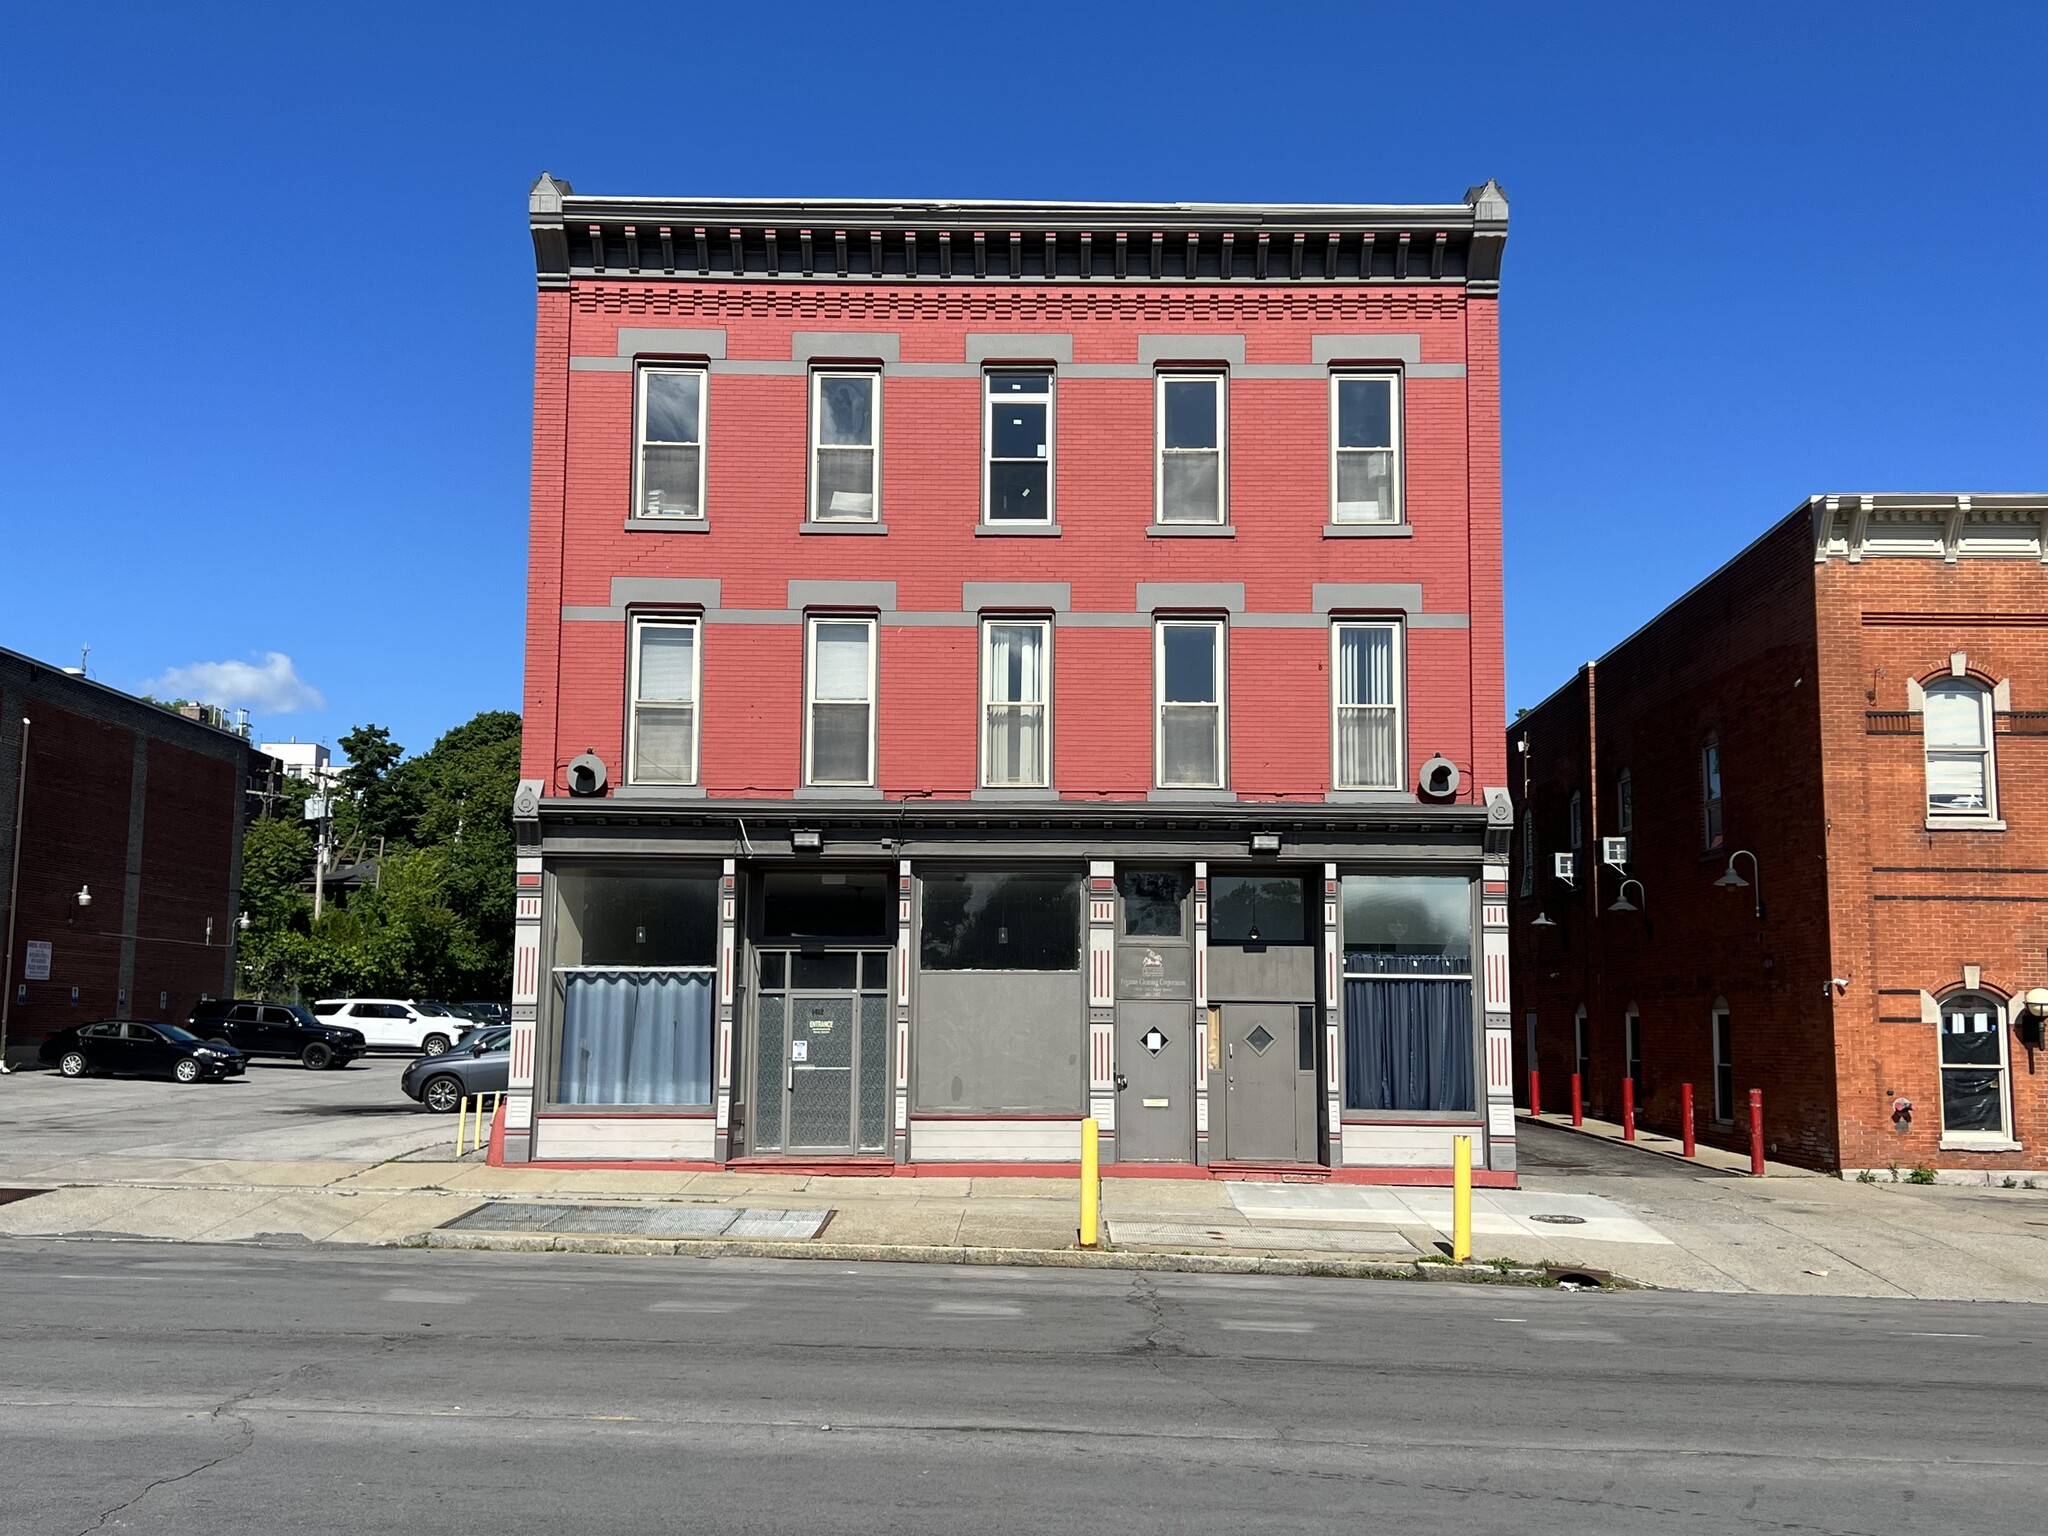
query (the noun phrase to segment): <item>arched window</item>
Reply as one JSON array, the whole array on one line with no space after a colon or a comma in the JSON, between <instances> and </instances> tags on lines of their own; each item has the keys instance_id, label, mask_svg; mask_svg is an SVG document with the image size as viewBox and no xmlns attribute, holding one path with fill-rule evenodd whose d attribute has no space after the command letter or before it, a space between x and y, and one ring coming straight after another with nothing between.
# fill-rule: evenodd
<instances>
[{"instance_id":1,"label":"arched window","mask_svg":"<svg viewBox=\"0 0 2048 1536\"><path fill-rule=\"evenodd\" d=\"M1721 758L1721 751L1717 735L1708 735L1701 749L1701 780L1703 848L1708 851L1718 850L1724 842Z\"/></svg>"},{"instance_id":2,"label":"arched window","mask_svg":"<svg viewBox=\"0 0 2048 1536\"><path fill-rule=\"evenodd\" d=\"M1533 895L1535 889L1537 852L1533 810L1525 809L1522 822L1522 865L1520 883L1520 893L1524 898Z\"/></svg>"},{"instance_id":3,"label":"arched window","mask_svg":"<svg viewBox=\"0 0 2048 1536\"><path fill-rule=\"evenodd\" d=\"M1992 700L1988 690L1972 679L1950 677L1924 689L1924 728L1928 816L1940 819L1988 819L1995 816L1996 787L1992 752Z\"/></svg>"},{"instance_id":4,"label":"arched window","mask_svg":"<svg viewBox=\"0 0 2048 1536\"><path fill-rule=\"evenodd\" d=\"M1944 1140L2009 1143L2006 1036L2003 1005L1995 998L1981 993L1962 993L1943 1000L1940 1010L1940 1070L1942 1094L1942 1129Z\"/></svg>"}]
</instances>

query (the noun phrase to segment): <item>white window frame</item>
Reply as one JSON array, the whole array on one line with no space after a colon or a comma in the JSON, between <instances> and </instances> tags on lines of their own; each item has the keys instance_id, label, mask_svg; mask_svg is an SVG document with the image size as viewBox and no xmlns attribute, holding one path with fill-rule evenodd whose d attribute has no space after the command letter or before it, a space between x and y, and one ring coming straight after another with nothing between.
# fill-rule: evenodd
<instances>
[{"instance_id":1,"label":"white window frame","mask_svg":"<svg viewBox=\"0 0 2048 1536\"><path fill-rule=\"evenodd\" d=\"M1229 491L1228 374L1216 369L1161 369L1155 376L1155 525L1179 527L1229 527ZM1166 396L1169 383L1208 382L1214 388L1216 448L1212 449L1169 449L1166 440ZM1217 496L1214 516L1203 518L1168 517L1164 495L1168 456L1194 457L1212 452L1217 458Z\"/></svg>"},{"instance_id":2,"label":"white window frame","mask_svg":"<svg viewBox=\"0 0 2048 1536\"><path fill-rule=\"evenodd\" d=\"M1719 733L1710 733L1702 742L1699 750L1702 848L1704 852L1715 852L1726 846L1724 767Z\"/></svg>"},{"instance_id":3,"label":"white window frame","mask_svg":"<svg viewBox=\"0 0 2048 1536\"><path fill-rule=\"evenodd\" d=\"M1050 788L1053 745L1053 705L1054 627L1050 619L1041 616L992 614L983 617L980 627L981 704L978 737L978 781L982 788L999 789ZM1041 714L1039 775L1034 779L998 780L992 778L989 757L991 711L997 707L1035 706ZM997 627L1038 629L1041 634L1042 657L1040 698L1034 701L994 698L995 672L992 655L992 631Z\"/></svg>"},{"instance_id":4,"label":"white window frame","mask_svg":"<svg viewBox=\"0 0 2048 1536\"><path fill-rule=\"evenodd\" d=\"M696 785L701 781L702 699L703 649L706 628L696 615L634 614L629 623L628 691L628 740L626 744L626 779L629 784ZM693 631L691 695L691 776L681 779L644 779L637 774L640 721L643 707L656 711L671 710L677 706L659 701L640 700L641 635L656 628L687 629Z\"/></svg>"},{"instance_id":5,"label":"white window frame","mask_svg":"<svg viewBox=\"0 0 2048 1536\"><path fill-rule=\"evenodd\" d=\"M1228 716L1228 626L1223 619L1190 616L1186 617L1162 617L1154 623L1154 786L1161 789L1219 790L1227 787L1230 779ZM1217 745L1217 779L1208 783L1168 783L1164 776L1164 749L1166 709L1171 708L1211 708L1215 710ZM1165 637L1170 628L1206 628L1215 632L1212 675L1216 697L1214 705L1168 705L1165 699Z\"/></svg>"},{"instance_id":6,"label":"white window frame","mask_svg":"<svg viewBox=\"0 0 2048 1536\"><path fill-rule=\"evenodd\" d=\"M706 500L708 445L709 370L702 365L662 363L643 365L635 370L635 401L631 517L637 520L702 523L708 515ZM696 512L692 514L650 513L643 510L644 460L648 444L646 436L647 378L657 374L691 374L698 378L698 402L697 438L698 462Z\"/></svg>"},{"instance_id":7,"label":"white window frame","mask_svg":"<svg viewBox=\"0 0 2048 1536\"><path fill-rule=\"evenodd\" d=\"M808 519L812 523L863 524L880 522L882 514L883 377L880 370L870 367L835 367L813 369L810 375L810 449L807 472L809 482ZM823 383L829 379L861 379L870 385L870 442L864 450L851 445L833 445L822 442L823 413L822 402ZM824 477L819 473L822 453L864 451L872 455L871 509L866 515L832 514L820 507Z\"/></svg>"},{"instance_id":8,"label":"white window frame","mask_svg":"<svg viewBox=\"0 0 2048 1536\"><path fill-rule=\"evenodd\" d=\"M2019 1146L2013 1135L2012 1079L2008 1003L1981 989L1954 992L1939 1002L1936 1049L1938 1112L1941 1126L1940 1145L1946 1149L1985 1150L2012 1150ZM1948 1067L1943 1056L1943 1042L1947 1034L1947 1020L1950 1010L1966 1002L1981 1002L1988 1006L1999 1045L1999 1058L1996 1068L1999 1084L2000 1129L1993 1131L1967 1129L1951 1130L1946 1123L1945 1073L1951 1070L1989 1071L1992 1067Z\"/></svg>"},{"instance_id":9,"label":"white window frame","mask_svg":"<svg viewBox=\"0 0 2048 1536\"><path fill-rule=\"evenodd\" d=\"M1404 526L1408 520L1405 502L1404 383L1400 370L1376 369L1342 369L1331 373L1328 398L1329 484L1330 523L1336 524L1393 527ZM1359 379L1387 380L1390 390L1390 447L1383 449L1340 449L1340 389L1343 381ZM1338 468L1341 454L1346 453L1386 452L1391 455L1392 518L1345 516L1340 513Z\"/></svg>"},{"instance_id":10,"label":"white window frame","mask_svg":"<svg viewBox=\"0 0 2048 1536\"><path fill-rule=\"evenodd\" d=\"M1998 821L1998 801L1994 735L1996 708L1993 690L1973 677L1944 676L1922 688L1921 719L1923 738L1923 776L1926 780L1926 816L1930 823L1941 825L1973 825ZM1934 808L1930 768L1937 751L1946 756L1959 757L1974 754L1981 757L1985 805L1974 809ZM1927 708L1926 696L1934 693L1969 691L1977 700L1982 742L1982 749L1935 745L1930 727L1934 713Z\"/></svg>"},{"instance_id":11,"label":"white window frame","mask_svg":"<svg viewBox=\"0 0 2048 1536\"><path fill-rule=\"evenodd\" d=\"M806 615L804 682L804 786L822 788L873 788L878 782L878 621L873 615L825 613ZM866 706L868 710L867 756L868 776L861 780L820 780L814 773L815 711L820 703L834 704L859 702L848 700L819 700L816 695L818 629L820 625L862 625L867 632Z\"/></svg>"},{"instance_id":12,"label":"white window frame","mask_svg":"<svg viewBox=\"0 0 2048 1536\"><path fill-rule=\"evenodd\" d=\"M1050 365L1026 363L990 364L982 370L980 386L983 400L982 479L981 527L996 529L1051 527L1055 522L1057 443L1057 370ZM991 381L999 374L1042 374L1047 382L1043 400L1046 411L1046 504L1044 517L1038 519L992 518L992 484L994 423L993 416L997 396L991 392ZM1007 398L1037 401L1040 396L1024 395ZM1002 462L1030 462L1006 459Z\"/></svg>"},{"instance_id":13,"label":"white window frame","mask_svg":"<svg viewBox=\"0 0 2048 1536\"><path fill-rule=\"evenodd\" d=\"M1395 620L1358 617L1332 620L1330 641L1331 673L1331 784L1335 790L1404 790L1408 759L1405 732L1405 638L1402 624ZM1358 784L1345 782L1342 776L1339 722L1344 709L1386 710L1393 718L1395 782L1385 784ZM1347 629L1379 629L1388 631L1392 637L1393 699L1389 706L1344 704L1340 697L1342 682L1339 665L1342 632Z\"/></svg>"},{"instance_id":14,"label":"white window frame","mask_svg":"<svg viewBox=\"0 0 2048 1536\"><path fill-rule=\"evenodd\" d=\"M1735 1117L1735 1095L1731 1009L1718 1005L1710 1012L1710 1058L1712 1078L1711 1098L1713 1119L1718 1124L1733 1125ZM1722 1076L1724 1065L1727 1070L1728 1086L1725 1098L1722 1089Z\"/></svg>"}]
</instances>

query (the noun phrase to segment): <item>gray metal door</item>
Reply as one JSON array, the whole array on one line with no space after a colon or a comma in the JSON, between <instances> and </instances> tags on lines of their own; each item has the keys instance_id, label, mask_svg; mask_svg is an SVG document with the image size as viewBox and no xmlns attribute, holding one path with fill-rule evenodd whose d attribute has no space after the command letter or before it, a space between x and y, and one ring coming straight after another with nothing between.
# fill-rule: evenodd
<instances>
[{"instance_id":1,"label":"gray metal door","mask_svg":"<svg viewBox=\"0 0 2048 1536\"><path fill-rule=\"evenodd\" d=\"M1305 1073L1300 1066L1298 1008L1291 1004L1223 1003L1220 1010L1223 1037L1225 1160L1244 1162L1314 1161L1314 1147L1303 1148L1298 1105L1304 1076L1313 1092L1313 1060Z\"/></svg>"},{"instance_id":2,"label":"gray metal door","mask_svg":"<svg viewBox=\"0 0 2048 1536\"><path fill-rule=\"evenodd\" d=\"M1123 1000L1117 1006L1115 1053L1117 1074L1116 1157L1118 1162L1192 1162L1194 1129L1192 1064L1195 1034L1191 1003Z\"/></svg>"},{"instance_id":3,"label":"gray metal door","mask_svg":"<svg viewBox=\"0 0 2048 1536\"><path fill-rule=\"evenodd\" d=\"M790 1000L789 1048L789 1092L786 1148L793 1150L852 1153L856 1001L851 995L793 995Z\"/></svg>"}]
</instances>

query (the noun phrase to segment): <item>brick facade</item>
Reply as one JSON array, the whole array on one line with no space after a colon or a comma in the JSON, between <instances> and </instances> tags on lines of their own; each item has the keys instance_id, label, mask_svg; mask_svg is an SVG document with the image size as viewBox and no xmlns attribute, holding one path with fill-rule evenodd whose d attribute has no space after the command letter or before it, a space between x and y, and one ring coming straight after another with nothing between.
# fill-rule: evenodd
<instances>
[{"instance_id":1,"label":"brick facade","mask_svg":"<svg viewBox=\"0 0 2048 1536\"><path fill-rule=\"evenodd\" d=\"M1640 1019L1638 1118L1652 1129L1677 1132L1681 1084L1693 1084L1700 1139L1729 1147L1747 1145L1747 1090L1761 1088L1770 1156L1822 1168L1934 1167L1964 1177L2047 1167L2048 1113L2017 999L2048 981L2048 906L2038 876L2048 865L2048 806L2037 756L2048 743L2026 712L2048 707L2048 633L2039 617L2048 587L2038 549L2039 509L2028 498L1815 498L1507 731L1511 753L1526 740L1526 777L1517 772L1517 890L1521 890L1521 816L1532 814L1538 867L1514 909L1518 1075L1537 1067L1546 1110L1565 1106L1578 1048L1574 1019L1585 1009L1591 1063L1582 1088L1589 1113L1619 1119L1629 1011ZM1911 688L1949 676L1956 653L1988 690L2002 686L1994 741L2000 830L1930 826L1925 745ZM2012 1150L1944 1138L1937 1023L1942 1000L1968 989L2002 1006ZM1733 1118L1715 1123L1713 1014L1725 1007L1732 1050ZM1720 749L1722 843L1707 848L1701 753L1710 738ZM1626 770L1633 821L1626 870L1602 867L1598 837L1620 835L1619 784ZM1553 855L1570 849L1573 793L1584 807L1575 886L1554 876ZM1972 529L2013 529L1992 559L1971 551ZM1907 542L1938 523L1957 557ZM1738 849L1735 867L1749 887L1717 886ZM1626 878L1635 912L1611 911Z\"/></svg>"}]
</instances>

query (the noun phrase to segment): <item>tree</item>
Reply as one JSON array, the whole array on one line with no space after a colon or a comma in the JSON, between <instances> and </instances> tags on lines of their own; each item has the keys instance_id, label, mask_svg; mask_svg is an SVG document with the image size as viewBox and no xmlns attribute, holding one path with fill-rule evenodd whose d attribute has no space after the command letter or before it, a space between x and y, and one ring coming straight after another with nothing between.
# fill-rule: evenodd
<instances>
[{"instance_id":1,"label":"tree","mask_svg":"<svg viewBox=\"0 0 2048 1536\"><path fill-rule=\"evenodd\" d=\"M367 854L380 838L388 842L409 837L417 807L412 778L399 767L405 751L383 727L368 723L341 737L338 744L350 765L339 774L340 803L337 807L337 829L346 843L360 843Z\"/></svg>"}]
</instances>

